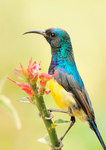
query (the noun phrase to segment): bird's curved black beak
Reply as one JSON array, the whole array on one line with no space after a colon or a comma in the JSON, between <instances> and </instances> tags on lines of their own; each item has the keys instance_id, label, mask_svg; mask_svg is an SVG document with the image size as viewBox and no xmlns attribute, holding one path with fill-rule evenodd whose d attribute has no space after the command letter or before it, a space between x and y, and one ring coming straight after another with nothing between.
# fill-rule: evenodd
<instances>
[{"instance_id":1,"label":"bird's curved black beak","mask_svg":"<svg viewBox=\"0 0 106 150\"><path fill-rule=\"evenodd\" d=\"M23 34L24 35L30 33L34 33L44 35L42 36L46 37L46 34L44 30L30 30L32 31L28 31Z\"/></svg>"}]
</instances>

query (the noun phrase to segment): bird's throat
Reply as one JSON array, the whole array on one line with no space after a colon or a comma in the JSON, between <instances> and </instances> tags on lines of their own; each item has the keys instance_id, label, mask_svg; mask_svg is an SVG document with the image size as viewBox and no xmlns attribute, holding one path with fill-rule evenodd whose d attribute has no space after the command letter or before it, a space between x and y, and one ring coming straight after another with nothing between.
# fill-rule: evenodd
<instances>
[{"instance_id":1,"label":"bird's throat","mask_svg":"<svg viewBox=\"0 0 106 150\"><path fill-rule=\"evenodd\" d=\"M51 62L50 65L49 70L49 74L54 74L54 67L55 69L57 65L58 66L62 64L66 64L66 62L74 62L73 51L72 52L72 47L67 47L67 49L60 47L59 48L53 49L51 50L52 54Z\"/></svg>"}]
</instances>

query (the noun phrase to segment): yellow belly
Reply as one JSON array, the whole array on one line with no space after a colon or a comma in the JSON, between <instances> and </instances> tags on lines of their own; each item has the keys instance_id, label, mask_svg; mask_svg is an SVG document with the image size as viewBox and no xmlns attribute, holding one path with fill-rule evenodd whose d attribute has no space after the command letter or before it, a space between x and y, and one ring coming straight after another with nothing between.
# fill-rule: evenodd
<instances>
[{"instance_id":1,"label":"yellow belly","mask_svg":"<svg viewBox=\"0 0 106 150\"><path fill-rule=\"evenodd\" d=\"M67 92L61 85L59 85L57 81L53 79L52 78L49 82L49 88L51 91L52 96L58 106L63 110L68 111L68 108L72 105L76 103L74 99L73 99L71 95L73 94Z\"/></svg>"},{"instance_id":2,"label":"yellow belly","mask_svg":"<svg viewBox=\"0 0 106 150\"><path fill-rule=\"evenodd\" d=\"M84 122L89 126L87 119L87 115L85 113L81 108L80 110L76 108L78 108L78 106L76 102L73 97L72 93L67 92L61 85L59 85L57 81L53 79L52 78L49 82L49 89L51 90L51 94L57 105L63 110L68 111L70 107L72 111L72 114L69 115L77 116L80 120Z\"/></svg>"}]
</instances>

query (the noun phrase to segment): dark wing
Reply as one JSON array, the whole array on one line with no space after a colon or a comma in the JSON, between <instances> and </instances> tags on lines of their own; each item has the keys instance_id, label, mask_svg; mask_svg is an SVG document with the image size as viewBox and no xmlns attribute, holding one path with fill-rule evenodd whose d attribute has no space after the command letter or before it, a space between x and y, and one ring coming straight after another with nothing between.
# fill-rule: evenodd
<instances>
[{"instance_id":1,"label":"dark wing","mask_svg":"<svg viewBox=\"0 0 106 150\"><path fill-rule=\"evenodd\" d=\"M59 73L55 76L55 78L59 84L63 86L66 91L71 92L72 92L76 101L80 108L82 108L84 111L88 116L90 120L94 120L94 113L90 99L85 88L81 87L81 85L74 79L73 75L69 75L69 74L64 72L64 73L58 70L54 70Z\"/></svg>"}]
</instances>

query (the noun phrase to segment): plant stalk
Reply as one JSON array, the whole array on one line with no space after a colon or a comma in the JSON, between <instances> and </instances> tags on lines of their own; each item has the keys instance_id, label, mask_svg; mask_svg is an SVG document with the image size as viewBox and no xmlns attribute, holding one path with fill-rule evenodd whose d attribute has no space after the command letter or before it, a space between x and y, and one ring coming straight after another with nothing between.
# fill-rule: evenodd
<instances>
[{"instance_id":1,"label":"plant stalk","mask_svg":"<svg viewBox=\"0 0 106 150\"><path fill-rule=\"evenodd\" d=\"M52 125L53 123L51 119L50 120L46 120L45 117L50 117L50 116L47 110L44 100L43 96L41 96L38 94L37 87L36 85L32 85L30 82L30 84L33 90L36 101L36 105L40 113L45 125L49 135L51 142L51 146L52 144L51 148L52 150L56 150L55 146L56 147L60 147L60 142L59 142L56 132L55 128L52 128ZM62 150L63 149L59 148L58 150Z\"/></svg>"}]
</instances>

